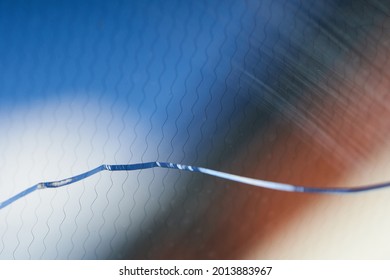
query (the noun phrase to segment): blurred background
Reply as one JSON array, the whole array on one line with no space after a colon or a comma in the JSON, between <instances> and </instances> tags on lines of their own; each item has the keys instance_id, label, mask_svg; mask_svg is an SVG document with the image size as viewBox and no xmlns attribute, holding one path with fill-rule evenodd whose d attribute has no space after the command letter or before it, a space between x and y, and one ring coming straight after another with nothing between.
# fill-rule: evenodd
<instances>
[{"instance_id":1,"label":"blurred background","mask_svg":"<svg viewBox=\"0 0 390 280\"><path fill-rule=\"evenodd\" d=\"M157 160L200 166L266 180L313 186L357 186L390 180L390 93L390 4L385 1L300 1L296 0L160 1L18 1L0 1L0 197L1 201L38 182L62 179L88 170L100 165L144 162ZM104 172L65 188L38 191L0 211L0 259L390 259L390 243L386 240L390 233L390 190L346 196L287 193L262 189L182 171L155 169L121 173Z\"/></svg>"}]
</instances>

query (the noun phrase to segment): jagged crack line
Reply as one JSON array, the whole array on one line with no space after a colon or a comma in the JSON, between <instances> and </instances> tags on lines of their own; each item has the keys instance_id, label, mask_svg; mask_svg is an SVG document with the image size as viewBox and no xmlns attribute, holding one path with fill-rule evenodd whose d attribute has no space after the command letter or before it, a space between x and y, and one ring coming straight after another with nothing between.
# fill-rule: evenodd
<instances>
[{"instance_id":1,"label":"jagged crack line","mask_svg":"<svg viewBox=\"0 0 390 280\"><path fill-rule=\"evenodd\" d=\"M0 209L1 209L13 203L21 198L30 194L36 190L41 189L63 187L77 182L92 176L95 174L105 170L114 172L115 171L132 171L156 168L162 168L173 169L205 174L215 177L262 188L290 192L312 193L325 194L342 194L363 192L386 188L390 188L390 182L364 186L352 187L315 187L294 185L246 177L206 168L167 162L157 162L152 162L118 165L110 165L104 164L84 173L65 179L57 181L39 183L30 187L10 198L0 203Z\"/></svg>"}]
</instances>

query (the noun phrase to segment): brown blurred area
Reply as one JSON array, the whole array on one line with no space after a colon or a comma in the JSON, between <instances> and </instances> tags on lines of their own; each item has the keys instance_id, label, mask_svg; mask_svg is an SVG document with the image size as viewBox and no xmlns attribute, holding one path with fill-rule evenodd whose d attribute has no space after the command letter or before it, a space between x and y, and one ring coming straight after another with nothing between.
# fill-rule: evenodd
<instances>
[{"instance_id":1,"label":"brown blurred area","mask_svg":"<svg viewBox=\"0 0 390 280\"><path fill-rule=\"evenodd\" d=\"M263 100L279 99L280 107L271 102L274 112L265 126L261 130L254 129L253 137L241 143L240 147L220 161L230 163L219 166L221 170L255 178L307 186L349 186L371 184L390 180L390 59L390 20L385 19L371 26L366 26L366 33L352 44L343 43L339 38L342 54L332 62L332 67L320 71L315 82L300 81L305 85L298 98L299 102L290 103L286 97L265 96ZM385 190L347 196L289 193L267 190L204 177L203 188L213 190L193 197L199 201L206 196L212 197L198 211L197 219L186 221L186 211L195 211L190 199L183 203L183 212L167 219L165 226L143 244L134 256L138 258L167 259L301 259L390 258L390 243L386 240L390 233L389 205L390 191ZM261 84L253 75L246 75L247 82L252 84L254 89L262 90ZM279 87L288 88L297 85L288 81L284 82L281 76ZM300 69L302 73L316 69Z\"/></svg>"}]
</instances>

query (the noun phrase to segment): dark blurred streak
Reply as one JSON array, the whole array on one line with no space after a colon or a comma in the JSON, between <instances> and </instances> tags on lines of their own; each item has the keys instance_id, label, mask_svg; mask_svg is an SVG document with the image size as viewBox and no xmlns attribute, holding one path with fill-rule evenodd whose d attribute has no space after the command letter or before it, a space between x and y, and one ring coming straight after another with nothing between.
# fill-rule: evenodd
<instances>
[{"instance_id":1,"label":"dark blurred streak","mask_svg":"<svg viewBox=\"0 0 390 280\"><path fill-rule=\"evenodd\" d=\"M333 7L325 13L321 8L311 9L300 7L296 12L296 20L306 27L295 31L304 37L297 38L293 32L289 38L281 38L269 48L266 44L254 46L244 63L239 64L238 69L241 84L240 95L248 101L242 109L247 118L224 139L232 139L229 152L222 148L209 155L210 167L246 176L312 186L331 185L349 171L358 166L378 147L384 144L390 132L390 113L389 106L390 70L388 56L389 47L388 20L389 4L377 1L330 1L321 4ZM270 237L282 231L288 222L329 197L307 194L294 194L265 190L203 177L194 179L187 189L193 190L176 205L169 216L163 218L164 223L157 223L147 236L141 236L129 253L128 258L173 259L240 259L253 247L265 246Z\"/></svg>"}]
</instances>

